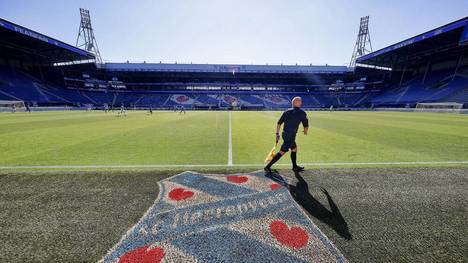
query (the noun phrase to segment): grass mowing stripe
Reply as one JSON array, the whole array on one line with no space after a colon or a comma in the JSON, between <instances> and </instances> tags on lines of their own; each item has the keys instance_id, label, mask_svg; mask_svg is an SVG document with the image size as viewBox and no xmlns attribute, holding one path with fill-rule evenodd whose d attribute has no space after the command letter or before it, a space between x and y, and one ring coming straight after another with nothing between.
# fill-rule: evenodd
<instances>
[{"instance_id":1,"label":"grass mowing stripe","mask_svg":"<svg viewBox=\"0 0 468 263\"><path fill-rule=\"evenodd\" d=\"M78 118L65 118L55 119L41 120L37 120L26 122L9 123L8 125L4 125L0 126L0 135L11 133L15 133L17 135L23 133L33 133L40 129L55 129L59 128L61 129L68 126L77 126L89 124L95 122L104 122L109 121L109 118L113 115L108 115L88 116L84 115Z\"/></svg>"},{"instance_id":2,"label":"grass mowing stripe","mask_svg":"<svg viewBox=\"0 0 468 263\"><path fill-rule=\"evenodd\" d=\"M468 115L460 114L445 114L437 113L405 112L396 112L374 111L358 111L352 112L335 112L332 114L344 114L353 116L359 116L374 117L390 119L396 119L400 120L402 119L419 120L441 122L462 122L463 125L466 125L466 120L468 119Z\"/></svg>"},{"instance_id":3,"label":"grass mowing stripe","mask_svg":"<svg viewBox=\"0 0 468 263\"><path fill-rule=\"evenodd\" d=\"M39 165L48 164L53 165L58 163L71 165L94 164L111 164L116 163L125 164L184 163L189 162L193 164L202 163L219 163L222 159L226 160L227 142L227 114L223 112L214 112L210 114L203 112L190 112L185 115L181 115L169 112L161 114L157 112L152 116L148 116L143 111L128 116L119 118L114 116L109 117L113 120L117 119L117 122L104 122L99 125L93 124L82 126L80 131L69 128L48 131L47 136L41 135L42 140L37 141L32 135L20 140L13 138L0 142L0 147L5 144L5 149L10 149L13 154L0 153L0 157L4 154L5 158L0 159L0 165ZM24 154L20 156L16 145L25 143L29 141L27 150L22 149ZM7 146L10 141L12 146Z\"/></svg>"},{"instance_id":4,"label":"grass mowing stripe","mask_svg":"<svg viewBox=\"0 0 468 263\"><path fill-rule=\"evenodd\" d=\"M433 121L429 122L426 121L415 124L414 120L398 119L389 120L388 118L375 118L371 119L356 115L333 115L331 118L335 120L355 122L359 122L365 124L374 125L378 124L382 126L386 126L396 128L418 130L416 131L428 132L428 131L445 135L450 135L457 136L468 137L468 125L466 127L459 124L461 123L441 124ZM317 118L324 118L324 116L317 116ZM326 119L330 119L329 115Z\"/></svg>"},{"instance_id":5,"label":"grass mowing stripe","mask_svg":"<svg viewBox=\"0 0 468 263\"><path fill-rule=\"evenodd\" d=\"M86 137L82 140L76 141L70 144L63 145L59 147L55 147L50 149L37 151L31 154L19 157L9 161L13 161L17 163L37 162L46 161L49 159L66 161L70 161L70 156L74 152L80 154L80 161L95 160L103 157L108 158L117 154L122 154L128 156L123 158L129 159L135 155L135 152L131 153L120 151L118 148L126 148L131 151L132 147L128 145L125 147L127 134L130 138L132 133L136 136L141 136L141 135L145 129L150 129L154 130L154 124L147 126L135 126L130 129L122 130L115 129L112 133L103 133L99 136L90 138ZM117 145L117 150L113 147ZM120 140L116 139L120 137Z\"/></svg>"},{"instance_id":6,"label":"grass mowing stripe","mask_svg":"<svg viewBox=\"0 0 468 263\"><path fill-rule=\"evenodd\" d=\"M128 123L117 117L111 117L109 120L101 122L99 126L94 123L90 123L82 124L77 127L74 125L69 125L65 126L60 129L44 129L40 131L32 131L27 134L12 134L0 136L3 142L0 142L0 146L4 143L5 152L0 154L6 156L1 160L8 162L19 158L21 159L41 155L45 153L50 152L61 154L60 149L62 149L89 142L101 140L107 137L122 133L134 129L141 129L142 127L154 125L149 122L133 127L129 127ZM28 148L19 148L14 146L18 143L28 145ZM41 137L43 140L37 140L36 136ZM105 148L99 149L105 154ZM80 150L74 153L80 155ZM17 140L21 137L21 141Z\"/></svg>"},{"instance_id":7,"label":"grass mowing stripe","mask_svg":"<svg viewBox=\"0 0 468 263\"><path fill-rule=\"evenodd\" d=\"M453 136L442 136L443 134L429 130L422 131L397 127L391 127L385 124L373 123L367 122L362 125L358 125L359 121L342 120L332 120L324 119L317 122L316 126L320 126L336 133L340 133L345 136L351 136L356 138L375 142L386 146L393 147L423 155L430 155L437 159L453 159L459 156L467 157L466 147L468 140L466 137L451 135ZM351 125L354 126L354 129L345 129Z\"/></svg>"},{"instance_id":8,"label":"grass mowing stripe","mask_svg":"<svg viewBox=\"0 0 468 263\"><path fill-rule=\"evenodd\" d=\"M321 134L325 134L324 138L317 137L318 141L324 140L320 143L328 144L336 147L340 147L343 152L339 154L341 160L345 160L349 162L360 162L363 157L376 162L380 160L384 161L388 160L397 161L401 161L401 159L395 159L395 156L401 155L404 156L404 160L408 160L412 161L421 160L427 161L431 160L432 156L423 152L416 152L410 149L409 149L387 144L380 140L369 140L364 137L362 138L334 130L328 130L324 128L314 128L315 131L319 130ZM333 138L333 141L327 141L327 138ZM307 160L313 160L316 158L307 158ZM312 150L318 148L311 146ZM356 149L356 145L359 145L359 149ZM297 141L299 143L305 139ZM305 151L310 151L307 147ZM301 161L305 159L301 157Z\"/></svg>"},{"instance_id":9,"label":"grass mowing stripe","mask_svg":"<svg viewBox=\"0 0 468 263\"><path fill-rule=\"evenodd\" d=\"M54 112L49 112L46 111L42 112L23 113L7 114L2 114L0 111L0 119L3 124L28 123L35 122L39 123L43 121L54 120L69 120L77 118L77 119L89 117L115 115L112 113L105 114L102 112L88 112L78 111L58 112L60 113Z\"/></svg>"}]
</instances>

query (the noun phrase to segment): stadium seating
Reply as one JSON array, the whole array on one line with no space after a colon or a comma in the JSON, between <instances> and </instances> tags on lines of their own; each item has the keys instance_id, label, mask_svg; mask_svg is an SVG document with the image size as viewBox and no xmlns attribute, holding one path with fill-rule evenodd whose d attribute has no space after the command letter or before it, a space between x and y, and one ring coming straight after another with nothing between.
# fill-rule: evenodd
<instances>
[{"instance_id":1,"label":"stadium seating","mask_svg":"<svg viewBox=\"0 0 468 263\"><path fill-rule=\"evenodd\" d=\"M0 71L0 90L4 97L11 99L27 101L35 102L40 103L45 103L49 102L47 95L41 92L35 81L30 77L20 72L13 71L3 68Z\"/></svg>"},{"instance_id":2,"label":"stadium seating","mask_svg":"<svg viewBox=\"0 0 468 263\"><path fill-rule=\"evenodd\" d=\"M201 94L195 98L197 102L198 101L201 104L212 106L216 106L219 105L219 99L211 97L212 96L208 96L205 94Z\"/></svg>"},{"instance_id":3,"label":"stadium seating","mask_svg":"<svg viewBox=\"0 0 468 263\"><path fill-rule=\"evenodd\" d=\"M276 95L270 94L268 95L255 95L258 97L263 99L264 103L266 108L272 109L277 108L285 108L290 107L290 98L286 95Z\"/></svg>"},{"instance_id":4,"label":"stadium seating","mask_svg":"<svg viewBox=\"0 0 468 263\"><path fill-rule=\"evenodd\" d=\"M135 91L129 90L106 90L66 88L60 85L42 81L24 72L13 71L2 67L0 71L0 100L21 100L39 105L55 105L60 104L64 105L79 106L90 104L101 108L105 104L117 107L123 104L129 107L138 107L171 108L177 106L183 106L187 108L203 107L208 108L225 108L236 106L245 109L281 109L290 107L290 102L292 97L299 95L303 98L303 107L308 108L349 107L361 107L365 105L391 105L414 104L421 102L451 102L468 103L468 76L464 74L453 75L452 71L442 70L431 72L424 78L423 74L418 74L403 82L401 86L396 84L391 85L385 88L380 92L344 91L299 92L299 93L279 91L271 92L241 92L231 91L222 93L218 91L189 92L162 90Z\"/></svg>"},{"instance_id":5,"label":"stadium seating","mask_svg":"<svg viewBox=\"0 0 468 263\"><path fill-rule=\"evenodd\" d=\"M443 101L448 102L467 103L468 101L468 88L466 85L465 88L462 89L449 95L444 98L443 97Z\"/></svg>"},{"instance_id":6,"label":"stadium seating","mask_svg":"<svg viewBox=\"0 0 468 263\"><path fill-rule=\"evenodd\" d=\"M242 107L264 107L264 100L258 97L257 97L250 95L239 95L238 98Z\"/></svg>"},{"instance_id":7,"label":"stadium seating","mask_svg":"<svg viewBox=\"0 0 468 263\"><path fill-rule=\"evenodd\" d=\"M395 84L374 97L370 101L376 105L383 104L415 104L419 102L453 102L453 100L466 103L468 101L461 99L457 100L457 96L462 90L468 86L468 78L463 75L454 75L447 71L436 71L427 75L425 79L423 73L415 76L401 85Z\"/></svg>"},{"instance_id":8,"label":"stadium seating","mask_svg":"<svg viewBox=\"0 0 468 263\"><path fill-rule=\"evenodd\" d=\"M160 105L164 105L164 103L168 100L170 96L169 95L161 94L145 94L147 95L142 95L142 98L138 101L137 105L139 106L146 107L156 107Z\"/></svg>"}]
</instances>

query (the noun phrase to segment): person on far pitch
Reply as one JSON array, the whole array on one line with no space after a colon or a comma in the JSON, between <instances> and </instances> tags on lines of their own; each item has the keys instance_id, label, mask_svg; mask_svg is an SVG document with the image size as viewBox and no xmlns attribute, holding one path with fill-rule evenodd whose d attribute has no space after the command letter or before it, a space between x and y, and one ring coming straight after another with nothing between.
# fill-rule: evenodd
<instances>
[{"instance_id":1,"label":"person on far pitch","mask_svg":"<svg viewBox=\"0 0 468 263\"><path fill-rule=\"evenodd\" d=\"M285 111L280 118L277 123L276 132L276 139L278 142L280 137L279 133L282 125L284 124L282 135L283 143L280 150L264 168L265 172L272 173L271 166L275 163L291 148L291 154L292 170L295 172L299 172L304 171L304 167L298 166L296 162L297 158L297 146L295 140L297 131L299 127L300 123L302 123L304 129L303 131L304 135L307 135L309 126L306 112L301 109L302 103L301 97L294 97L292 100L292 108Z\"/></svg>"}]
</instances>

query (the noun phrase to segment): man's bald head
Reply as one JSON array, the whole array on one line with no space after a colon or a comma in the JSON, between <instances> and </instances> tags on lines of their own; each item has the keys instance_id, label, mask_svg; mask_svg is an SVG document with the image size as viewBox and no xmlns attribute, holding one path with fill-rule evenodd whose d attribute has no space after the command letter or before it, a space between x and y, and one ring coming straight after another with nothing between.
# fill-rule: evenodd
<instances>
[{"instance_id":1,"label":"man's bald head","mask_svg":"<svg viewBox=\"0 0 468 263\"><path fill-rule=\"evenodd\" d=\"M302 98L297 96L298 97L294 97L292 100L292 107L296 107L300 108L302 104Z\"/></svg>"}]
</instances>

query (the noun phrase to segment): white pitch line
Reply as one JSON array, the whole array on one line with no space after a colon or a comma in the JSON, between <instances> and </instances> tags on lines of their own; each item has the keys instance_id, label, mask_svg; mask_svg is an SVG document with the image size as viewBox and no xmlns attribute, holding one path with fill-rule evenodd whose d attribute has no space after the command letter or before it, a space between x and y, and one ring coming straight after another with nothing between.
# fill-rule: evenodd
<instances>
[{"instance_id":1,"label":"white pitch line","mask_svg":"<svg viewBox=\"0 0 468 263\"><path fill-rule=\"evenodd\" d=\"M215 167L263 167L265 164L234 164L230 165L218 164L185 164L161 165L156 164L152 165L43 165L45 166L37 165L13 166L0 166L0 169L77 169L100 168L192 168ZM429 164L468 164L468 161L425 161L420 162L359 162L355 163L347 162L325 163L302 163L302 165L311 166L348 166L371 165L406 165ZM290 166L290 164L274 164L277 166Z\"/></svg>"},{"instance_id":2,"label":"white pitch line","mask_svg":"<svg viewBox=\"0 0 468 263\"><path fill-rule=\"evenodd\" d=\"M227 166L233 166L232 157L232 136L231 119L231 111L229 111L229 124L228 141L228 159Z\"/></svg>"}]
</instances>

